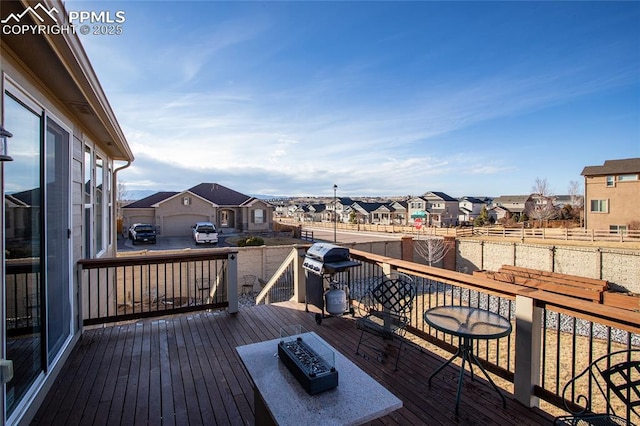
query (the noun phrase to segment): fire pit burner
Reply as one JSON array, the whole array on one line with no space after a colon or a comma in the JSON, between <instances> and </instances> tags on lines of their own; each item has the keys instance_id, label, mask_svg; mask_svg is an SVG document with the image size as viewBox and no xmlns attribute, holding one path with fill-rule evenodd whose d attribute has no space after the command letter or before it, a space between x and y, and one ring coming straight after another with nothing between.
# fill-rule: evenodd
<instances>
[{"instance_id":1,"label":"fire pit burner","mask_svg":"<svg viewBox=\"0 0 640 426\"><path fill-rule=\"evenodd\" d=\"M338 385L338 373L334 366L330 365L322 356L327 354L319 354L308 344L300 336L294 340L280 341L278 345L278 356L283 363L289 370L308 393L312 395L334 388ZM333 352L329 355L333 356Z\"/></svg>"},{"instance_id":2,"label":"fire pit burner","mask_svg":"<svg viewBox=\"0 0 640 426\"><path fill-rule=\"evenodd\" d=\"M284 348L290 352L309 373L309 377L314 377L320 374L326 373L331 371L335 371L335 368L331 368L327 367L320 357L299 338L297 340L284 343Z\"/></svg>"}]
</instances>

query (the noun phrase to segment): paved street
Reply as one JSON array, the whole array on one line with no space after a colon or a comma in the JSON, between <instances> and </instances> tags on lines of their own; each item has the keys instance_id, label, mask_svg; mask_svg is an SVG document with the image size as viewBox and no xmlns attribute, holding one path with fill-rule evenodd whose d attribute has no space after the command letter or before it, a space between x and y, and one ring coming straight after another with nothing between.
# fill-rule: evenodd
<instances>
[{"instance_id":1,"label":"paved street","mask_svg":"<svg viewBox=\"0 0 640 426\"><path fill-rule=\"evenodd\" d=\"M354 243L382 241L399 240L403 234L364 232L337 230L336 233L336 241L339 243ZM310 226L303 226L303 230L309 231L313 231L314 239L330 242L334 242L334 233L333 229L321 228L317 228Z\"/></svg>"}]
</instances>

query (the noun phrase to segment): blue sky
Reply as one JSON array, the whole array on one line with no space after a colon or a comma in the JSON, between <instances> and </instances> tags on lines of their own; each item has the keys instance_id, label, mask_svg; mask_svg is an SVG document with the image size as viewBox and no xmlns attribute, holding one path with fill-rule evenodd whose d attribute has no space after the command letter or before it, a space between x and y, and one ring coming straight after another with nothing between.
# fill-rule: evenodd
<instances>
[{"instance_id":1,"label":"blue sky","mask_svg":"<svg viewBox=\"0 0 640 426\"><path fill-rule=\"evenodd\" d=\"M333 184L338 184L338 196L389 195L418 195L428 191L441 191L453 196L522 194L530 192L537 177L546 179L554 194L567 194L570 181L582 182L582 167L601 164L607 160L640 156L640 2L262 2L166 1L103 2L67 1L68 10L124 10L123 34L116 36L85 35L80 37L137 160L119 175L129 190L183 190L202 182L216 182L248 194L291 195L333 195Z\"/></svg>"}]
</instances>

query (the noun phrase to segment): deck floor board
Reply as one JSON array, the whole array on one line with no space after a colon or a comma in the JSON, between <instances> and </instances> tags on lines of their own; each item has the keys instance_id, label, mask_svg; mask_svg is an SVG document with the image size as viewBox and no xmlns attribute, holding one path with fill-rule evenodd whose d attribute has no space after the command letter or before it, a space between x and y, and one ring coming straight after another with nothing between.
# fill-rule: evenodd
<instances>
[{"instance_id":1,"label":"deck floor board","mask_svg":"<svg viewBox=\"0 0 640 426\"><path fill-rule=\"evenodd\" d=\"M177 425L222 424L254 424L254 407L252 383L240 361L235 348L241 345L278 338L282 327L299 325L308 331L314 331L403 401L403 408L370 423L376 425L428 424L433 425L497 425L510 424L529 425L552 424L552 418L541 410L525 408L505 392L507 407L503 408L500 399L486 381L476 375L476 380L465 377L458 417L453 413L459 366L449 366L427 386L428 376L445 361L442 357L410 343L403 344L398 372L394 370L397 342L390 346L375 338L370 341L375 348L363 347L358 355L355 351L360 335L351 316L323 318L321 325L316 324L314 312L306 312L304 304L286 302L241 309L236 315L221 311L192 313L86 330L33 420L32 425L131 424ZM381 357L377 349L382 349L385 356Z\"/></svg>"}]
</instances>

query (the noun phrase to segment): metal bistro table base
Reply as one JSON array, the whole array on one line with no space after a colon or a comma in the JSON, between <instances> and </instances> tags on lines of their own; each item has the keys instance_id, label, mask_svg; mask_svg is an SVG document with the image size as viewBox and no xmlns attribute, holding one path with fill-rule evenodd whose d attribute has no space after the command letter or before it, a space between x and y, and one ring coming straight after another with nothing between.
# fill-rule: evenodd
<instances>
[{"instance_id":1,"label":"metal bistro table base","mask_svg":"<svg viewBox=\"0 0 640 426\"><path fill-rule=\"evenodd\" d=\"M493 388L499 395L506 409L506 399L473 352L473 342L477 339L496 339L508 335L511 331L511 324L507 319L495 313L477 308L461 306L441 306L427 310L424 315L425 322L436 329L458 337L458 348L455 354L429 376L428 383L431 387L431 380L457 357L463 359L458 380L455 408L456 416L458 411L466 363L468 362L472 380L474 380L473 364L477 365Z\"/></svg>"},{"instance_id":2,"label":"metal bistro table base","mask_svg":"<svg viewBox=\"0 0 640 426\"><path fill-rule=\"evenodd\" d=\"M506 408L506 400L504 396L473 353L473 339L466 337L459 337L459 343L457 352L453 356L430 375L428 381L430 387L431 385L431 379L448 365L457 357L463 358L458 381L455 408L455 413L458 414L458 409L460 397L465 369L465 364L468 360L472 380L474 380L473 366L474 362L480 369L489 382L499 395L503 402L503 407Z\"/></svg>"}]
</instances>

